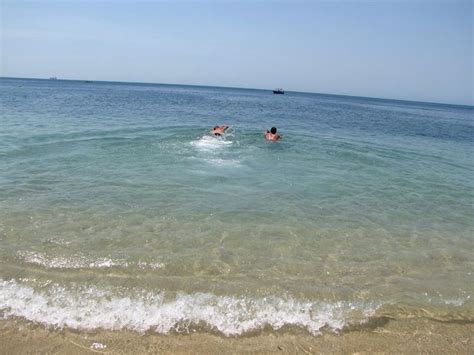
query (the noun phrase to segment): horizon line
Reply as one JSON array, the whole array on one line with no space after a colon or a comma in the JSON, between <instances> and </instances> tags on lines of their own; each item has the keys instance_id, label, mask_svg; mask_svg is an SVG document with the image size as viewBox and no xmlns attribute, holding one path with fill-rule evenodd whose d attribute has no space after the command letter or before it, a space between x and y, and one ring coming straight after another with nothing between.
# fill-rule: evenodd
<instances>
[{"instance_id":1,"label":"horizon line","mask_svg":"<svg viewBox=\"0 0 474 355\"><path fill-rule=\"evenodd\" d=\"M165 83L132 81L106 80L76 79L67 79L54 77L48 78L18 77L14 77L0 76L0 79L40 80L51 81L74 81L96 83L113 83L134 84L157 85L182 86L215 88L230 89L249 90L270 91L274 89L252 88L245 87L223 86L213 85L193 84ZM391 98L379 97L363 96L342 94L326 93L306 91L283 90L286 92L321 95L326 96L335 96L353 98L396 101L401 102L416 103L451 106L457 106L469 108L474 108L474 104L461 104L441 102L411 100Z\"/></svg>"}]
</instances>

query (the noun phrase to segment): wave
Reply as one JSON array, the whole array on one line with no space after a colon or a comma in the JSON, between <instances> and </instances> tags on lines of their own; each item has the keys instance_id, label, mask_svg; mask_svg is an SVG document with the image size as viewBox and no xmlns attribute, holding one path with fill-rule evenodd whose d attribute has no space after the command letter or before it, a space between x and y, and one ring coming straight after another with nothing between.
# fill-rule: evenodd
<instances>
[{"instance_id":1,"label":"wave","mask_svg":"<svg viewBox=\"0 0 474 355\"><path fill-rule=\"evenodd\" d=\"M88 258L82 255L75 255L66 257L64 256L52 256L42 253L27 251L19 251L16 256L22 261L26 263L38 265L50 269L73 269L96 268L108 268L117 267L121 268L134 267L145 270L146 269L150 269L155 270L164 268L166 264L155 261L129 261L122 259L100 258L96 259Z\"/></svg>"},{"instance_id":2,"label":"wave","mask_svg":"<svg viewBox=\"0 0 474 355\"><path fill-rule=\"evenodd\" d=\"M265 297L259 298L240 296L219 296L207 293L197 293L191 294L179 293L172 297L167 297L165 292L156 292L133 289L124 294L117 290L109 290L88 286L79 286L67 288L58 284L49 284L47 288L43 285L38 291L33 288L14 279L8 281L0 279L0 309L4 318L19 317L48 326L60 329L66 327L81 330L103 329L114 330L126 329L141 332L152 331L163 334L174 332L186 332L203 326L212 331L217 331L226 336L234 336L271 327L274 331L287 326L299 327L314 335L320 334L323 327L337 331L348 325L365 323L373 315L380 305L375 303L342 301L333 303L321 302L300 301L290 297Z\"/></svg>"}]
</instances>

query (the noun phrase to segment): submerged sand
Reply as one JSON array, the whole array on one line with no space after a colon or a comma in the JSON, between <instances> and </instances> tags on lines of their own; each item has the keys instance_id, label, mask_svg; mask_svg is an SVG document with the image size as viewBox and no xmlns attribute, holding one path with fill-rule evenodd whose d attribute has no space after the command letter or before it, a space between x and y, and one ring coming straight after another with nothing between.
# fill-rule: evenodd
<instances>
[{"instance_id":1,"label":"submerged sand","mask_svg":"<svg viewBox=\"0 0 474 355\"><path fill-rule=\"evenodd\" d=\"M430 353L470 354L474 348L474 324L445 323L424 319L389 320L385 323L371 328L347 330L339 334L327 333L320 336L314 336L298 331L267 332L237 337L227 337L204 333L161 335L148 333L143 334L127 331L109 331L99 330L91 332L85 332L67 329L60 330L48 329L42 326L16 319L0 320L0 354L57 354L78 354L107 353L120 354L165 353L188 353L197 354L220 353L268 353L272 352L287 353Z\"/></svg>"}]
</instances>

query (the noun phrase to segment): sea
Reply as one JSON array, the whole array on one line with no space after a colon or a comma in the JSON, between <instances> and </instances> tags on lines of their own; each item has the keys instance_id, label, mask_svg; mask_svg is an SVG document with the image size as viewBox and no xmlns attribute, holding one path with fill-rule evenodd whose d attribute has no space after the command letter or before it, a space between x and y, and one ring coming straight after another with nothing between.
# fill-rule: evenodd
<instances>
[{"instance_id":1,"label":"sea","mask_svg":"<svg viewBox=\"0 0 474 355\"><path fill-rule=\"evenodd\" d=\"M266 332L302 332L314 335L383 325L385 320L415 318L467 324L474 322L474 160L474 107L295 92L275 95L269 90L153 84L0 78L0 318L16 318L50 328L84 330L104 329L163 334L209 333L236 337ZM279 142L265 141L263 131L274 126L283 137ZM223 137L211 137L209 130L220 123L232 126Z\"/></svg>"}]
</instances>

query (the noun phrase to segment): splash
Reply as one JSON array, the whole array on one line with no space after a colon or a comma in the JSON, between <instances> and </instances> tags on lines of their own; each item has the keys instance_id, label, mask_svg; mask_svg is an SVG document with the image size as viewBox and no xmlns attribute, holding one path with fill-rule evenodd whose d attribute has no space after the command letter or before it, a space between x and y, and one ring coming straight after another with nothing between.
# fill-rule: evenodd
<instances>
[{"instance_id":1,"label":"splash","mask_svg":"<svg viewBox=\"0 0 474 355\"><path fill-rule=\"evenodd\" d=\"M198 140L191 142L192 146L201 151L211 152L214 151L218 151L225 147L227 147L233 144L232 140L227 140L227 135L220 137L215 137L206 135Z\"/></svg>"}]
</instances>

